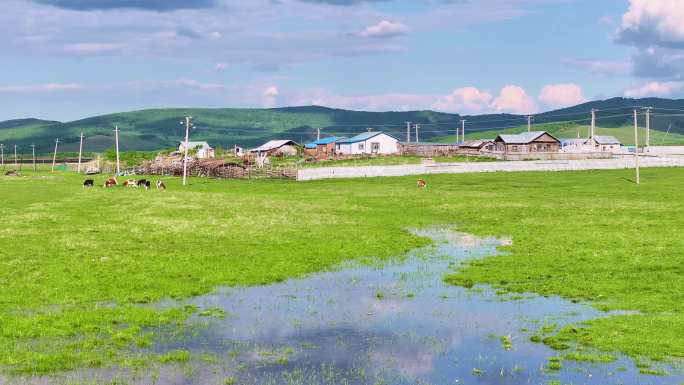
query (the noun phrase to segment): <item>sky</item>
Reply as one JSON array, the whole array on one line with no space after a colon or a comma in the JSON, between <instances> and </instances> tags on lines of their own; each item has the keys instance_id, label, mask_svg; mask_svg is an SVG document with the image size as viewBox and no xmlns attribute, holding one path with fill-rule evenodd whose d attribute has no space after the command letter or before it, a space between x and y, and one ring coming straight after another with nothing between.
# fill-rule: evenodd
<instances>
[{"instance_id":1,"label":"sky","mask_svg":"<svg viewBox=\"0 0 684 385\"><path fill-rule=\"evenodd\" d=\"M166 107L268 107L315 105L371 111L434 110L467 114L496 113L536 113L612 96L684 98L684 7L681 0L4 0L0 20L0 61L0 120L30 117L66 121L113 112Z\"/></svg>"}]
</instances>

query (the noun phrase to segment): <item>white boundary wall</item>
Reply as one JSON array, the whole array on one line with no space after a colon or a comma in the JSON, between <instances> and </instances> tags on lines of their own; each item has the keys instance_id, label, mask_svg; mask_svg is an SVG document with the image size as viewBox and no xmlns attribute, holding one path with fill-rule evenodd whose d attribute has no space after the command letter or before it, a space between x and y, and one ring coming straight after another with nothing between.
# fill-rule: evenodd
<instances>
[{"instance_id":1,"label":"white boundary wall","mask_svg":"<svg viewBox=\"0 0 684 385\"><path fill-rule=\"evenodd\" d=\"M634 168L634 156L626 156L609 159L573 160L523 161L489 162L455 163L447 163L431 165L420 165L367 166L349 167L328 167L300 169L297 174L297 180L302 181L322 179L340 178L379 177L455 173L509 172L536 171L560 171L583 170L620 169ZM641 167L684 167L684 157L658 157L640 156L639 162Z\"/></svg>"}]
</instances>

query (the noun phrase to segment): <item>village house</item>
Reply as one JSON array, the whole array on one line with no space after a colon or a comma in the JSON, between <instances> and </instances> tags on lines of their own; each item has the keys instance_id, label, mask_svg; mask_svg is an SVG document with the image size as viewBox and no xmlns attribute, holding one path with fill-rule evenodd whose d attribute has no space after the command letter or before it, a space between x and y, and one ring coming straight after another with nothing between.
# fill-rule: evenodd
<instances>
[{"instance_id":1,"label":"village house","mask_svg":"<svg viewBox=\"0 0 684 385\"><path fill-rule=\"evenodd\" d=\"M295 142L291 140L271 140L260 146L249 151L252 153L254 153L261 157L266 156L296 156L299 152L300 145Z\"/></svg>"},{"instance_id":2,"label":"village house","mask_svg":"<svg viewBox=\"0 0 684 385\"><path fill-rule=\"evenodd\" d=\"M331 137L322 138L313 142L306 143L304 147L307 155L321 157L326 157L334 154L335 148L335 143L340 140L345 138Z\"/></svg>"},{"instance_id":3,"label":"village house","mask_svg":"<svg viewBox=\"0 0 684 385\"><path fill-rule=\"evenodd\" d=\"M190 141L187 148L190 155L196 158L200 159L215 158L215 150L205 141ZM178 152L181 154L185 154L185 142L181 142L178 148ZM193 151L195 154L193 155Z\"/></svg>"},{"instance_id":4,"label":"village house","mask_svg":"<svg viewBox=\"0 0 684 385\"><path fill-rule=\"evenodd\" d=\"M525 154L532 153L539 153L560 152L561 142L556 138L544 131L533 131L512 135L502 134L496 137L494 141L494 151L506 154L513 153Z\"/></svg>"},{"instance_id":5,"label":"village house","mask_svg":"<svg viewBox=\"0 0 684 385\"><path fill-rule=\"evenodd\" d=\"M383 154L381 155L396 154L399 152L399 140L392 136L382 132L374 132L370 131L347 139L338 140L335 144L335 150L336 154L345 155L366 155Z\"/></svg>"},{"instance_id":6,"label":"village house","mask_svg":"<svg viewBox=\"0 0 684 385\"><path fill-rule=\"evenodd\" d=\"M591 147L594 151L603 152L612 152L610 153L618 152L622 152L622 144L616 137L612 136L600 136L596 135L587 140L586 140L585 144Z\"/></svg>"}]
</instances>

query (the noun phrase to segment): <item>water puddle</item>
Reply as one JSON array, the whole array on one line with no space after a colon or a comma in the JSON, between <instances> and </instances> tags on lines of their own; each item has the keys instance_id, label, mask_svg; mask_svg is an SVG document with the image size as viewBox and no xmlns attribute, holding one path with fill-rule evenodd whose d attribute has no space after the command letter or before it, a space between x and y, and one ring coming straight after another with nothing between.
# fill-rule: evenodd
<instances>
[{"instance_id":1,"label":"water puddle","mask_svg":"<svg viewBox=\"0 0 684 385\"><path fill-rule=\"evenodd\" d=\"M148 384L242 384L251 385L280 384L332 385L377 384L614 384L680 384L683 377L643 376L630 360L623 358L608 364L562 362L562 368L551 369L549 358L560 354L543 345L530 342L530 334L544 325L563 325L606 315L588 306L559 299L534 296L507 300L487 288L466 289L445 284L441 278L462 260L495 254L499 240L478 238L441 229L415 231L417 235L433 238L438 245L414 251L407 259L380 267L352 266L298 280L258 287L221 289L211 294L191 299L183 303L214 310L191 321L197 326L183 336L157 331L163 338L154 348L171 357L179 351L190 351L192 359L137 371L92 371L70 374L61 380L80 378L111 381L115 376L123 383ZM226 313L226 317L215 317L221 310Z\"/></svg>"}]
</instances>

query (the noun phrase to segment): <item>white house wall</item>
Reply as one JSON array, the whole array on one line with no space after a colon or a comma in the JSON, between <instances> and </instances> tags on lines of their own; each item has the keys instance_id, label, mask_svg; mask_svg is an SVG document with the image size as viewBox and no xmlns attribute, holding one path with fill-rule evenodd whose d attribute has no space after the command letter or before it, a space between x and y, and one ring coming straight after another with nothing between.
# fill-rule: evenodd
<instances>
[{"instance_id":1,"label":"white house wall","mask_svg":"<svg viewBox=\"0 0 684 385\"><path fill-rule=\"evenodd\" d=\"M347 144L339 144L338 154L352 155L373 154L372 147L372 143L379 143L379 148L376 154L381 154L385 155L390 154L395 154L399 152L397 140L385 134L381 134L364 141ZM363 144L363 149L358 148L360 144Z\"/></svg>"}]
</instances>

